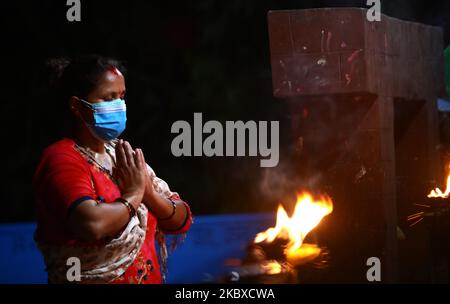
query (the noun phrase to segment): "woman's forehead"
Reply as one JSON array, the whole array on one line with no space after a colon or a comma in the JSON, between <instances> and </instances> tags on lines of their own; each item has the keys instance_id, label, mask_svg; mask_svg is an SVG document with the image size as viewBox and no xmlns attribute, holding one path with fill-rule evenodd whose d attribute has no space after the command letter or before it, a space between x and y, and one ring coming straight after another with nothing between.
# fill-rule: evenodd
<instances>
[{"instance_id":1,"label":"woman's forehead","mask_svg":"<svg viewBox=\"0 0 450 304\"><path fill-rule=\"evenodd\" d=\"M110 67L112 68L107 69L104 75L105 80L112 82L114 82L120 79L123 79L123 76L121 72L115 67Z\"/></svg>"},{"instance_id":2,"label":"woman's forehead","mask_svg":"<svg viewBox=\"0 0 450 304\"><path fill-rule=\"evenodd\" d=\"M114 66L110 66L108 69L108 71L115 75L121 75L123 76L119 69L118 68Z\"/></svg>"},{"instance_id":3,"label":"woman's forehead","mask_svg":"<svg viewBox=\"0 0 450 304\"><path fill-rule=\"evenodd\" d=\"M102 77L99 82L99 87L108 87L121 88L125 89L125 83L124 78L122 74L119 70L116 69L117 73L112 71L113 70L107 70Z\"/></svg>"},{"instance_id":4,"label":"woman's forehead","mask_svg":"<svg viewBox=\"0 0 450 304\"><path fill-rule=\"evenodd\" d=\"M126 90L125 85L125 81L123 75L119 72L121 74L117 74L109 70L107 70L102 76L99 80L95 88L89 95L91 99L102 98L106 95L117 94L123 94Z\"/></svg>"}]
</instances>

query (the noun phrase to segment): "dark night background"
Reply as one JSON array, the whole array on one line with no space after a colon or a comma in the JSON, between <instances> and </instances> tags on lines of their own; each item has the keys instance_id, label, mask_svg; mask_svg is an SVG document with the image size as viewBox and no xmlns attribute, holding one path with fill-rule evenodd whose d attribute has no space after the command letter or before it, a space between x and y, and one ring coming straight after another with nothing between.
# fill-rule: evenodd
<instances>
[{"instance_id":1,"label":"dark night background","mask_svg":"<svg viewBox=\"0 0 450 304\"><path fill-rule=\"evenodd\" d=\"M44 85L46 78L43 68L45 60L52 57L94 53L115 57L123 61L127 68L127 88L128 120L127 129L123 136L135 146L143 148L147 161L164 180L190 204L195 214L273 211L289 189L283 187L283 181L289 179L289 169L280 180L283 165L290 156L289 115L283 102L273 98L267 25L267 12L271 10L345 6L366 7L366 1L311 1L301 0L281 1L205 0L177 2L149 1L82 1L81 22L67 22L66 17L66 1L47 1L4 1L0 8L2 63L1 125L2 135L2 201L0 209L0 222L34 221L31 187L31 179L42 149L56 139L56 135L61 123L58 119L58 106L53 104ZM181 119L193 122L193 112L203 112L203 121L210 120L280 120L280 167L275 169L260 169L259 158L241 157L216 158L198 157L173 157L169 146L175 135L170 133L171 123ZM393 17L444 27L445 45L450 44L450 1L410 1L382 0L382 12Z\"/></svg>"}]
</instances>

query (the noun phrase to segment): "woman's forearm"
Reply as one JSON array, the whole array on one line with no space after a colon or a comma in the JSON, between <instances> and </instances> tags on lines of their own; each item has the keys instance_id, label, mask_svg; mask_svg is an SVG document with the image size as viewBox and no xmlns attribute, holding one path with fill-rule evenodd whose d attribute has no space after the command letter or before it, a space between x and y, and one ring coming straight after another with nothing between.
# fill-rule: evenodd
<instances>
[{"instance_id":1,"label":"woman's forearm","mask_svg":"<svg viewBox=\"0 0 450 304\"><path fill-rule=\"evenodd\" d=\"M103 204L99 205L98 212L98 227L99 239L107 237L113 237L121 230L126 226L130 219L130 216L126 206L119 202L115 202L110 204Z\"/></svg>"},{"instance_id":2,"label":"woman's forearm","mask_svg":"<svg viewBox=\"0 0 450 304\"><path fill-rule=\"evenodd\" d=\"M164 198L156 192L146 193L143 200L146 205L150 210L154 214L158 220L158 224L164 229L173 230L179 228L185 221L188 211L183 201L177 200L172 200L176 205L175 210L171 200Z\"/></svg>"},{"instance_id":3,"label":"woman's forearm","mask_svg":"<svg viewBox=\"0 0 450 304\"><path fill-rule=\"evenodd\" d=\"M167 231L174 231L184 227L189 216L187 207L183 201L174 201L176 204L176 212L174 216L169 220L163 221L158 221L160 227Z\"/></svg>"},{"instance_id":4,"label":"woman's forearm","mask_svg":"<svg viewBox=\"0 0 450 304\"><path fill-rule=\"evenodd\" d=\"M107 237L113 237L126 226L130 219L129 211L125 204L120 202L106 203L99 204L93 200L84 202L77 207L69 218L69 225L74 234L81 239L87 241L97 241ZM140 203L138 197L132 194L128 195L124 195L123 198L127 200L136 210Z\"/></svg>"}]
</instances>

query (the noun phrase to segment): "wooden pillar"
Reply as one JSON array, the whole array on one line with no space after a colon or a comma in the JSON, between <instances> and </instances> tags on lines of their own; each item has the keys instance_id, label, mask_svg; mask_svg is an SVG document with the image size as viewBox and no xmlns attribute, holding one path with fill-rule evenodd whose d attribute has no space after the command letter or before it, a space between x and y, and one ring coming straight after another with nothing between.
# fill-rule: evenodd
<instances>
[{"instance_id":1,"label":"wooden pillar","mask_svg":"<svg viewBox=\"0 0 450 304\"><path fill-rule=\"evenodd\" d=\"M394 282L412 277L408 267L415 267L418 273L412 281L425 281L428 275L426 259L428 255L427 240L409 231L404 219L414 202L419 202L426 197L439 170L438 139L436 99L444 90L442 29L383 16L381 22L369 22L366 18L367 10L356 8L331 8L300 10L270 11L268 18L274 95L291 104L291 115L295 119L293 140L303 140L303 148L296 164L300 174L320 174L317 190L327 190L334 198L335 208L324 236L336 258L332 267L338 283L340 274L343 281L365 281L366 259L374 255L382 259L382 282ZM401 244L397 239L397 227L402 228L408 238ZM406 264L398 259L407 254L413 255ZM413 250L416 245L422 250Z\"/></svg>"}]
</instances>

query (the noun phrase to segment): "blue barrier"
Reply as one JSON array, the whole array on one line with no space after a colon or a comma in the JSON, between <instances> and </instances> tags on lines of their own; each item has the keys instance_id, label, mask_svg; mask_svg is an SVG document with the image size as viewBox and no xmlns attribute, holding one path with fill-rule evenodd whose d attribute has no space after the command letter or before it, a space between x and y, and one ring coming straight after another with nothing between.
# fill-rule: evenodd
<instances>
[{"instance_id":1,"label":"blue barrier","mask_svg":"<svg viewBox=\"0 0 450 304\"><path fill-rule=\"evenodd\" d=\"M197 216L186 238L170 256L168 261L169 273L166 283L198 283L214 281L220 276L226 273L229 269L224 263L225 259L243 257L245 247L248 243L259 232L266 229L274 224L275 217L271 214L234 214L228 215ZM33 235L36 227L35 223L0 224L0 283L15 283L19 284L24 283L40 284L47 282L47 275L44 269L43 259L33 240Z\"/></svg>"}]
</instances>

